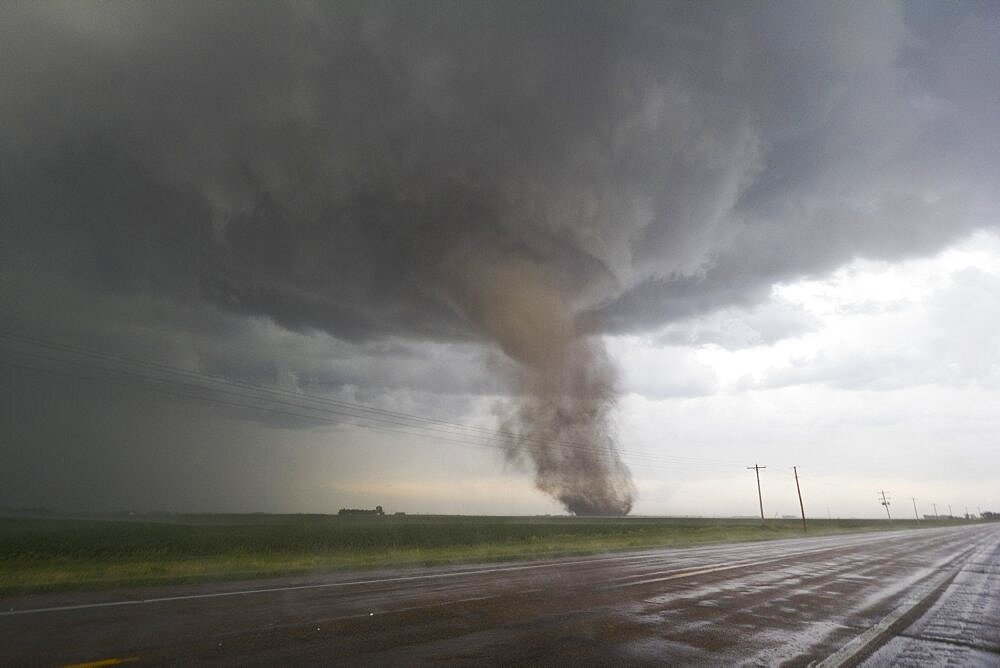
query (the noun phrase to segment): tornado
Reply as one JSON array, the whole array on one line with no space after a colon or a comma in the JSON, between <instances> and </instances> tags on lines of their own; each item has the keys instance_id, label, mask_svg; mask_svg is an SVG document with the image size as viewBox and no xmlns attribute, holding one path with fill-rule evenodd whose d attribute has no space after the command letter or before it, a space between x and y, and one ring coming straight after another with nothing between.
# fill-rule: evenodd
<instances>
[{"instance_id":1,"label":"tornado","mask_svg":"<svg viewBox=\"0 0 1000 668\"><path fill-rule=\"evenodd\" d=\"M517 366L510 378L510 396L498 408L498 432L507 462L533 472L536 488L558 500L571 514L593 516L623 516L631 510L636 492L630 471L621 459L611 419L616 397L616 371L600 338L583 335L577 327L569 278L540 260L501 250L478 250L458 259L451 292L455 305L477 329L494 341Z\"/></svg>"}]
</instances>

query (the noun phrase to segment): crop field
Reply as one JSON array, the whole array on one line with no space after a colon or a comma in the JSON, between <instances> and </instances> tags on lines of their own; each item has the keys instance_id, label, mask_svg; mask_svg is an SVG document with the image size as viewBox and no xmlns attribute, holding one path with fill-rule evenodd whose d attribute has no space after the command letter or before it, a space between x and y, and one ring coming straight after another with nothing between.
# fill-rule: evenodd
<instances>
[{"instance_id":1,"label":"crop field","mask_svg":"<svg viewBox=\"0 0 1000 668\"><path fill-rule=\"evenodd\" d=\"M769 520L763 527L758 519L419 516L249 515L115 515L82 517L0 517L0 595L73 589L103 589L129 586L248 578L362 568L498 561L586 554L634 549L776 539L802 535L799 520ZM938 526L946 521L810 520L809 535Z\"/></svg>"}]
</instances>

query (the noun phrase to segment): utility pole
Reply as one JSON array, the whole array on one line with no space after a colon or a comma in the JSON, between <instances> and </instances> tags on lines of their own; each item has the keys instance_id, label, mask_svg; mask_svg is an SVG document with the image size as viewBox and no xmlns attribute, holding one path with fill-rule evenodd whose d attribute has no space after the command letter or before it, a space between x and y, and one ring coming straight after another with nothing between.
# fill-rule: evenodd
<instances>
[{"instance_id":1,"label":"utility pole","mask_svg":"<svg viewBox=\"0 0 1000 668\"><path fill-rule=\"evenodd\" d=\"M933 508L934 510L934 514L935 520L939 519L938 512L936 508L936 503L932 503Z\"/></svg>"},{"instance_id":2,"label":"utility pole","mask_svg":"<svg viewBox=\"0 0 1000 668\"><path fill-rule=\"evenodd\" d=\"M890 501L886 498L886 494L883 489L880 493L881 499L881 503L885 508L889 520L891 521L891 515L889 509Z\"/></svg>"},{"instance_id":3,"label":"utility pole","mask_svg":"<svg viewBox=\"0 0 1000 668\"><path fill-rule=\"evenodd\" d=\"M916 498L912 497L911 498L913 504L915 516L915 520L919 521L919 517L916 504Z\"/></svg>"},{"instance_id":4,"label":"utility pole","mask_svg":"<svg viewBox=\"0 0 1000 668\"><path fill-rule=\"evenodd\" d=\"M799 480L797 473L797 467L793 465L793 470L795 477L797 491L800 504L800 509L802 518L803 530L805 532L807 532L807 527L800 487Z\"/></svg>"},{"instance_id":5,"label":"utility pole","mask_svg":"<svg viewBox=\"0 0 1000 668\"><path fill-rule=\"evenodd\" d=\"M953 519L954 515L953 517L952 505L950 504L948 505L949 511L949 519Z\"/></svg>"},{"instance_id":6,"label":"utility pole","mask_svg":"<svg viewBox=\"0 0 1000 668\"><path fill-rule=\"evenodd\" d=\"M749 470L755 470L756 474L760 509L761 520L763 525L765 520L762 502L761 485L760 487L759 471L762 469L766 469L766 466L760 466L756 464L752 466L745 467Z\"/></svg>"}]
</instances>

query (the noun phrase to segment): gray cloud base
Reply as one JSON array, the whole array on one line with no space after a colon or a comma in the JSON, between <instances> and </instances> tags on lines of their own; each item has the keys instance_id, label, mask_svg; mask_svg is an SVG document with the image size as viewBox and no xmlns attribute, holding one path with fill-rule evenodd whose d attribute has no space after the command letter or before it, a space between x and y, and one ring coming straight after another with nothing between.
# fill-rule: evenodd
<instances>
[{"instance_id":1,"label":"gray cloud base","mask_svg":"<svg viewBox=\"0 0 1000 668\"><path fill-rule=\"evenodd\" d=\"M996 81L996 11L979 5L908 10L889 3L866 7L804 3L791 7L716 4L512 5L469 3L291 5L14 4L3 9L5 73L0 75L5 233L18 252L33 252L51 266L90 277L98 289L160 292L268 316L292 328L315 327L353 341L388 334L441 339L467 338L470 329L451 305L445 261L468 244L484 244L555 268L592 328L626 331L726 305L753 303L775 279L827 270L855 255L891 257L928 252L982 223L982 205L996 196L997 113L984 103Z\"/></svg>"}]
</instances>

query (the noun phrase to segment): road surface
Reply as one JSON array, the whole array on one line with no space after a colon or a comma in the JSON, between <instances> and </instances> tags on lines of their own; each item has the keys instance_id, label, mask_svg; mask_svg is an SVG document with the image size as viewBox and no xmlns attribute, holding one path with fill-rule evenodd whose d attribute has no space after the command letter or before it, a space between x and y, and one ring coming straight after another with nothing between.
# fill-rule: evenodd
<instances>
[{"instance_id":1,"label":"road surface","mask_svg":"<svg viewBox=\"0 0 1000 668\"><path fill-rule=\"evenodd\" d=\"M429 663L494 665L609 664L807 665L811 663L891 665L935 652L963 652L970 663L1000 664L999 580L1000 524L810 538L493 565L369 572L111 592L43 595L0 600L0 665L47 665L117 660L156 664L274 664L379 665Z\"/></svg>"}]
</instances>

